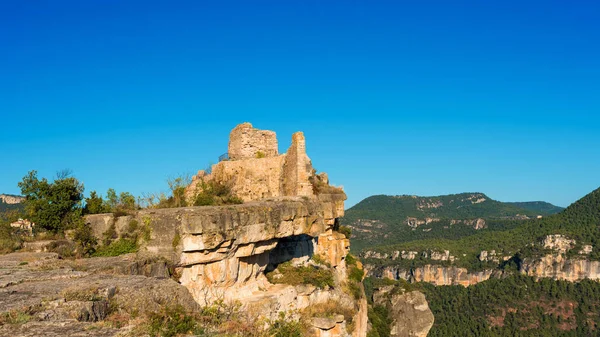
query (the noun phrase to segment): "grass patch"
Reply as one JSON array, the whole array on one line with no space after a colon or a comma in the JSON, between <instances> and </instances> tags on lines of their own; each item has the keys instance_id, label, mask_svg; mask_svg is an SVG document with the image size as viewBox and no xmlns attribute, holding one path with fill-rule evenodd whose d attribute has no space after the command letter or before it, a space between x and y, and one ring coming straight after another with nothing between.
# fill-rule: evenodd
<instances>
[{"instance_id":1,"label":"grass patch","mask_svg":"<svg viewBox=\"0 0 600 337\"><path fill-rule=\"evenodd\" d=\"M178 306L172 307L166 306L159 312L150 314L149 319L149 327L148 331L151 336L172 337L182 334L204 335L204 331L192 314L186 312L182 306Z\"/></svg>"},{"instance_id":2,"label":"grass patch","mask_svg":"<svg viewBox=\"0 0 600 337\"><path fill-rule=\"evenodd\" d=\"M67 301L98 301L103 299L99 294L99 289L96 287L88 287L86 288L67 288L61 292L61 296Z\"/></svg>"},{"instance_id":3,"label":"grass patch","mask_svg":"<svg viewBox=\"0 0 600 337\"><path fill-rule=\"evenodd\" d=\"M348 239L350 239L352 234L352 229L349 227L344 225L340 225L336 230L338 232L342 234Z\"/></svg>"},{"instance_id":4,"label":"grass patch","mask_svg":"<svg viewBox=\"0 0 600 337\"><path fill-rule=\"evenodd\" d=\"M6 324L10 324L19 325L24 324L28 322L32 319L32 316L27 312L20 310L11 310L11 311L3 313L0 316L0 325Z\"/></svg>"},{"instance_id":5,"label":"grass patch","mask_svg":"<svg viewBox=\"0 0 600 337\"><path fill-rule=\"evenodd\" d=\"M174 237L172 241L172 246L174 251L176 250L181 241L181 235L177 232Z\"/></svg>"},{"instance_id":6,"label":"grass patch","mask_svg":"<svg viewBox=\"0 0 600 337\"><path fill-rule=\"evenodd\" d=\"M134 253L138 251L139 247L136 241L129 239L121 239L111 243L107 246L103 246L98 248L91 256L98 257L102 257L117 256L130 253Z\"/></svg>"},{"instance_id":7,"label":"grass patch","mask_svg":"<svg viewBox=\"0 0 600 337\"><path fill-rule=\"evenodd\" d=\"M201 181L198 186L198 190L195 196L193 204L195 206L209 206L214 205L216 206L234 204L242 204L243 200L235 195L229 185L221 182L216 182L212 180L207 181Z\"/></svg>"},{"instance_id":8,"label":"grass patch","mask_svg":"<svg viewBox=\"0 0 600 337\"><path fill-rule=\"evenodd\" d=\"M307 326L300 321L288 320L284 312L280 312L279 318L270 324L267 335L271 337L301 337L306 336L308 332Z\"/></svg>"},{"instance_id":9,"label":"grass patch","mask_svg":"<svg viewBox=\"0 0 600 337\"><path fill-rule=\"evenodd\" d=\"M275 270L266 274L267 278L271 283L296 285L305 284L310 284L322 289L334 287L334 281L333 274L331 270L310 265L306 266L293 266L290 261L288 261L279 265Z\"/></svg>"},{"instance_id":10,"label":"grass patch","mask_svg":"<svg viewBox=\"0 0 600 337\"><path fill-rule=\"evenodd\" d=\"M331 268L331 264L327 261L320 255L318 254L314 254L311 258L311 260L315 262L317 264L323 265L329 268Z\"/></svg>"}]
</instances>

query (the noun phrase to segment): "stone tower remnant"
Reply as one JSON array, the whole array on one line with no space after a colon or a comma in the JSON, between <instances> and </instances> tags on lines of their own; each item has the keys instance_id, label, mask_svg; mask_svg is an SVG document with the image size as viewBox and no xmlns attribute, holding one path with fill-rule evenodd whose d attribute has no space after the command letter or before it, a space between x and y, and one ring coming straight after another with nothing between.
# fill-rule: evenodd
<instances>
[{"instance_id":1,"label":"stone tower remnant","mask_svg":"<svg viewBox=\"0 0 600 337\"><path fill-rule=\"evenodd\" d=\"M233 193L239 197L245 202L270 198L299 196L316 197L311 179L315 178L315 171L309 158L306 153L306 142L303 132L293 133L291 146L285 154L278 154L278 143L275 132L256 129L249 123L244 123L235 127L230 134L228 160L222 161L212 167L211 173L207 175L204 171L199 171L186 191L186 195L190 199L197 193L202 181L206 182L211 180L229 185ZM340 188L340 193L344 192Z\"/></svg>"}]
</instances>

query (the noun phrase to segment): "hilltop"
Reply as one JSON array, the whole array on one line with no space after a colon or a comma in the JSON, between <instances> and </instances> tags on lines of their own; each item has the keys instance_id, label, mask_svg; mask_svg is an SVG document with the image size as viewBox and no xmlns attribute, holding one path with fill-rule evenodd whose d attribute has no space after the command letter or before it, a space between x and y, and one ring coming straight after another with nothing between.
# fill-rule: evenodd
<instances>
[{"instance_id":1,"label":"hilltop","mask_svg":"<svg viewBox=\"0 0 600 337\"><path fill-rule=\"evenodd\" d=\"M555 214L561 212L565 208L558 206L556 206L550 203L542 201L533 201L529 202L507 202L507 204L513 205L517 207L529 210L537 213L540 215L548 215Z\"/></svg>"},{"instance_id":2,"label":"hilltop","mask_svg":"<svg viewBox=\"0 0 600 337\"><path fill-rule=\"evenodd\" d=\"M10 210L16 209L20 209L22 208L22 204L21 204L24 199L23 197L15 195L7 194L0 194L0 213Z\"/></svg>"},{"instance_id":3,"label":"hilltop","mask_svg":"<svg viewBox=\"0 0 600 337\"><path fill-rule=\"evenodd\" d=\"M364 248L376 245L391 244L428 238L457 238L474 234L481 229L502 230L516 226L518 221L553 214L563 209L544 202L507 203L494 200L483 193L476 192L427 197L404 195L397 196L377 195L368 197L347 211L343 220L344 225L351 227L353 232L353 250L358 251Z\"/></svg>"},{"instance_id":4,"label":"hilltop","mask_svg":"<svg viewBox=\"0 0 600 337\"><path fill-rule=\"evenodd\" d=\"M588 194L559 213L541 218L516 221L505 229L481 230L472 235L456 238L432 238L372 248L362 254L369 277L387 279L371 281L412 289L418 289L424 292L435 319L429 336L456 336L468 331L475 336L596 336L600 315L598 298L600 274L600 188Z\"/></svg>"},{"instance_id":5,"label":"hilltop","mask_svg":"<svg viewBox=\"0 0 600 337\"><path fill-rule=\"evenodd\" d=\"M513 222L508 222L505 229L498 227L493 230L480 231L474 234L458 238L430 238L370 248L371 252L390 253L394 251L448 251L448 255L458 257L451 264L473 270L490 267L498 267L498 262L485 261L481 255L482 251L494 251L496 256L505 256L514 260L518 264L524 259L530 257L541 257L547 250L549 237L555 241L569 247L567 257L577 255L585 246L589 246L589 251L584 254L586 260L600 260L600 233L598 229L600 222L600 188L593 191L568 207L564 211L544 218ZM430 263L426 260L420 261L415 260L408 263L414 266L421 263ZM401 264L408 261L390 261L384 263Z\"/></svg>"}]
</instances>

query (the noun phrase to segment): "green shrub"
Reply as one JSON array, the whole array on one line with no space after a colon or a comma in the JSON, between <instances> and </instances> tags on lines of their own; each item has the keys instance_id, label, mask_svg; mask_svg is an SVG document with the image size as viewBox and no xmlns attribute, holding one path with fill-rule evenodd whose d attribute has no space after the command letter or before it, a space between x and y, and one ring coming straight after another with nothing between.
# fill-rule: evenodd
<instances>
[{"instance_id":1,"label":"green shrub","mask_svg":"<svg viewBox=\"0 0 600 337\"><path fill-rule=\"evenodd\" d=\"M348 266L357 265L357 260L355 256L349 253L348 253L345 258L346 263Z\"/></svg>"},{"instance_id":2,"label":"green shrub","mask_svg":"<svg viewBox=\"0 0 600 337\"><path fill-rule=\"evenodd\" d=\"M113 241L113 240L117 238L116 226L115 225L114 218L113 221L109 227L102 235L103 236L102 241L102 245L106 246L110 245Z\"/></svg>"},{"instance_id":3,"label":"green shrub","mask_svg":"<svg viewBox=\"0 0 600 337\"><path fill-rule=\"evenodd\" d=\"M194 206L203 206L237 204L243 203L242 199L233 194L230 186L224 183L211 180L200 182L199 190L196 195L194 201Z\"/></svg>"},{"instance_id":4,"label":"green shrub","mask_svg":"<svg viewBox=\"0 0 600 337\"><path fill-rule=\"evenodd\" d=\"M351 238L352 230L350 227L342 225L341 224L337 230L337 232L338 232L342 234L348 239L350 239Z\"/></svg>"},{"instance_id":5,"label":"green shrub","mask_svg":"<svg viewBox=\"0 0 600 337\"><path fill-rule=\"evenodd\" d=\"M142 238L146 241L150 241L151 239L151 231L152 233L151 225L152 221L151 217L148 216L144 216L143 219L142 218L144 224L141 230L142 234Z\"/></svg>"},{"instance_id":6,"label":"green shrub","mask_svg":"<svg viewBox=\"0 0 600 337\"><path fill-rule=\"evenodd\" d=\"M332 271L329 269L325 269L310 265L306 266L293 266L289 261L279 265L275 271L266 274L269 281L273 283L296 285L305 284L311 284L322 289L329 287L333 288L335 284Z\"/></svg>"},{"instance_id":7,"label":"green shrub","mask_svg":"<svg viewBox=\"0 0 600 337\"><path fill-rule=\"evenodd\" d=\"M166 306L159 312L150 314L149 318L150 322L148 331L151 336L162 337L171 337L182 334L189 334L202 335L203 331L195 319L191 314L186 313L182 306L178 305L179 306L172 307Z\"/></svg>"},{"instance_id":8,"label":"green shrub","mask_svg":"<svg viewBox=\"0 0 600 337\"><path fill-rule=\"evenodd\" d=\"M181 235L178 233L176 233L172 241L172 244L173 250L176 250L178 245L180 244L181 240Z\"/></svg>"},{"instance_id":9,"label":"green shrub","mask_svg":"<svg viewBox=\"0 0 600 337\"><path fill-rule=\"evenodd\" d=\"M121 239L111 243L107 246L103 246L99 248L91 255L97 257L102 256L106 257L109 256L117 256L125 254L137 252L139 247L136 241L129 239Z\"/></svg>"},{"instance_id":10,"label":"green shrub","mask_svg":"<svg viewBox=\"0 0 600 337\"><path fill-rule=\"evenodd\" d=\"M74 258L79 254L81 256L88 256L94 251L92 247L88 246L87 248L88 250L85 249L83 243L76 243L66 240L56 240L48 244L46 248L50 252L56 253L62 258ZM86 252L90 253L86 255Z\"/></svg>"},{"instance_id":11,"label":"green shrub","mask_svg":"<svg viewBox=\"0 0 600 337\"><path fill-rule=\"evenodd\" d=\"M331 264L327 261L324 260L322 256L318 254L314 254L311 258L314 262L318 264L323 265L330 268L331 266Z\"/></svg>"},{"instance_id":12,"label":"green shrub","mask_svg":"<svg viewBox=\"0 0 600 337\"><path fill-rule=\"evenodd\" d=\"M22 240L15 232L8 222L0 225L0 254L4 254L13 252L16 250L21 248L22 244Z\"/></svg>"},{"instance_id":13,"label":"green shrub","mask_svg":"<svg viewBox=\"0 0 600 337\"><path fill-rule=\"evenodd\" d=\"M369 306L368 311L368 319L372 326L372 330L368 333L367 337L389 337L391 332L390 328L392 321L390 320L388 311L386 307L377 305L373 307Z\"/></svg>"},{"instance_id":14,"label":"green shrub","mask_svg":"<svg viewBox=\"0 0 600 337\"><path fill-rule=\"evenodd\" d=\"M30 321L33 317L28 312L20 310L10 310L12 311L5 312L0 315L0 326L6 324L10 324L19 325L24 324Z\"/></svg>"},{"instance_id":15,"label":"green shrub","mask_svg":"<svg viewBox=\"0 0 600 337\"><path fill-rule=\"evenodd\" d=\"M74 239L78 247L79 255L82 256L91 256L95 251L95 247L97 243L97 240L94 236L90 225L85 223L81 217L77 226L74 233Z\"/></svg>"},{"instance_id":16,"label":"green shrub","mask_svg":"<svg viewBox=\"0 0 600 337\"><path fill-rule=\"evenodd\" d=\"M268 333L269 336L274 337L301 337L306 336L307 331L306 326L299 321L290 320L286 318L285 312L280 312L277 320L271 323Z\"/></svg>"},{"instance_id":17,"label":"green shrub","mask_svg":"<svg viewBox=\"0 0 600 337\"><path fill-rule=\"evenodd\" d=\"M29 172L18 185L25 199L22 203L25 209L26 217L31 221L37 224L42 229L48 230L57 233L62 233L64 230L76 227L76 221L81 215L81 202L83 198L84 185L75 178L70 176L70 171L59 172L55 180L50 182L45 178L40 180L37 176L37 171L34 170Z\"/></svg>"},{"instance_id":18,"label":"green shrub","mask_svg":"<svg viewBox=\"0 0 600 337\"><path fill-rule=\"evenodd\" d=\"M357 265L352 265L351 267L350 265L348 276L349 280L359 283L362 282L363 277L364 275L364 271L356 266Z\"/></svg>"}]
</instances>

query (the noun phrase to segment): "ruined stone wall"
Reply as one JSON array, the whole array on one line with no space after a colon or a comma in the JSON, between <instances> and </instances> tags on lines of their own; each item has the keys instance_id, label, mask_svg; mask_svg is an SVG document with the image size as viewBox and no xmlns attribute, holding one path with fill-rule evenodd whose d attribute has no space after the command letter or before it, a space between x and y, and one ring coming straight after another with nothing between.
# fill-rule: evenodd
<instances>
[{"instance_id":1,"label":"ruined stone wall","mask_svg":"<svg viewBox=\"0 0 600 337\"><path fill-rule=\"evenodd\" d=\"M306 144L304 134L299 131L292 136L292 143L286 154L277 155L276 148L277 141L273 132L254 129L248 122L234 128L230 136L230 160L213 165L211 175L201 171L193 179L192 183L186 188L186 196L190 202L198 191L202 181L207 182L211 180L225 184L231 187L233 193L245 202L287 196L301 196L314 197L315 195L310 179L314 172L311 161L306 153ZM257 158L256 152L266 153L265 157Z\"/></svg>"},{"instance_id":2,"label":"ruined stone wall","mask_svg":"<svg viewBox=\"0 0 600 337\"><path fill-rule=\"evenodd\" d=\"M282 196L280 188L283 172L282 170L286 155L259 159L251 159L232 161L224 161L214 166L211 176L217 181L226 182L232 187L232 192L246 202L254 200L258 200Z\"/></svg>"},{"instance_id":3,"label":"ruined stone wall","mask_svg":"<svg viewBox=\"0 0 600 337\"><path fill-rule=\"evenodd\" d=\"M252 124L248 123L244 123L235 127L230 134L230 138L228 150L229 158L231 160L239 160L255 158L270 157L278 156L278 145L275 132L267 130L261 130L253 128Z\"/></svg>"},{"instance_id":4,"label":"ruined stone wall","mask_svg":"<svg viewBox=\"0 0 600 337\"><path fill-rule=\"evenodd\" d=\"M308 178L313 174L313 170L311 162L306 153L305 139L302 132L296 132L292 138L292 144L288 150L286 159L284 163L282 185L283 195L306 196L310 196L314 195L312 186Z\"/></svg>"}]
</instances>

